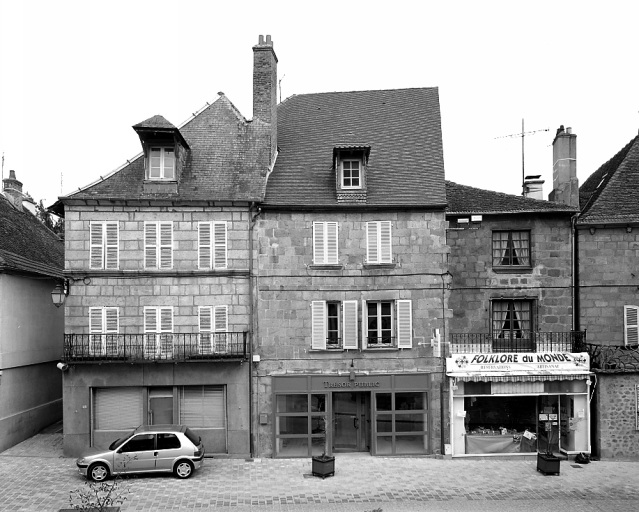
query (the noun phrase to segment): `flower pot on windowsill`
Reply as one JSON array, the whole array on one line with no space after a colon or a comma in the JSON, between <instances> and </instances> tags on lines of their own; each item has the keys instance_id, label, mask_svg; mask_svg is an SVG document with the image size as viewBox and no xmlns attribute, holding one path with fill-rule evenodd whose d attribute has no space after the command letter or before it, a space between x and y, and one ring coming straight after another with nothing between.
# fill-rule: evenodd
<instances>
[{"instance_id":1,"label":"flower pot on windowsill","mask_svg":"<svg viewBox=\"0 0 639 512\"><path fill-rule=\"evenodd\" d=\"M560 459L552 454L542 453L538 452L537 457L537 470L543 473L544 475L553 474L559 475L560 471Z\"/></svg>"},{"instance_id":2,"label":"flower pot on windowsill","mask_svg":"<svg viewBox=\"0 0 639 512\"><path fill-rule=\"evenodd\" d=\"M328 476L333 476L335 472L335 457L333 456L322 455L312 457L312 475L324 478Z\"/></svg>"}]
</instances>

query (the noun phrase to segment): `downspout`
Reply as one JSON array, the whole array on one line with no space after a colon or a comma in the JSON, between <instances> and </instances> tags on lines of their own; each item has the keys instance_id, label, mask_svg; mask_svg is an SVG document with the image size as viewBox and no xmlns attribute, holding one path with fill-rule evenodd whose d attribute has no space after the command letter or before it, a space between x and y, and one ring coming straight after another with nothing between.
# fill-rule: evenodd
<instances>
[{"instance_id":1,"label":"downspout","mask_svg":"<svg viewBox=\"0 0 639 512\"><path fill-rule=\"evenodd\" d=\"M249 208L248 241L249 263L249 300L250 304L249 323L249 404L249 433L250 457L254 459L255 453L255 448L254 435L256 430L254 426L255 419L253 402L254 398L253 387L253 371L254 367L253 358L253 346L257 329L258 313L254 288L256 281L254 274L254 252L253 250L254 242L253 238L256 219L261 214L261 210L253 201ZM253 214L254 210L257 213Z\"/></svg>"},{"instance_id":2,"label":"downspout","mask_svg":"<svg viewBox=\"0 0 639 512\"><path fill-rule=\"evenodd\" d=\"M573 331L580 331L580 298L579 275L579 253L578 232L576 226L579 214L576 214L571 217L572 241L571 247L572 255L572 276L573 284L572 288L573 324Z\"/></svg>"},{"instance_id":3,"label":"downspout","mask_svg":"<svg viewBox=\"0 0 639 512\"><path fill-rule=\"evenodd\" d=\"M442 378L440 388L440 416L441 420L440 433L440 452L443 456L445 453L445 440L444 417L445 411L444 402L445 388L448 382L446 376L446 366L445 362L446 354L442 352ZM445 304L446 306L445 295L446 286L444 276L452 276L449 271L447 271L440 275L442 282L442 335L439 342L445 345L446 335Z\"/></svg>"}]
</instances>

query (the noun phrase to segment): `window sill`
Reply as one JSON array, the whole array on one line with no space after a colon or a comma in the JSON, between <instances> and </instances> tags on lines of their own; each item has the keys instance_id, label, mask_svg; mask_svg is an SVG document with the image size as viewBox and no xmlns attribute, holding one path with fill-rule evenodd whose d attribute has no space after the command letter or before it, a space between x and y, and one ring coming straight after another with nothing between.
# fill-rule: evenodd
<instances>
[{"instance_id":1,"label":"window sill","mask_svg":"<svg viewBox=\"0 0 639 512\"><path fill-rule=\"evenodd\" d=\"M533 268L530 266L509 266L511 267L503 266L495 266L491 269L496 273L532 273Z\"/></svg>"},{"instance_id":2,"label":"window sill","mask_svg":"<svg viewBox=\"0 0 639 512\"><path fill-rule=\"evenodd\" d=\"M395 263L364 263L363 266L364 269L391 269L396 268L397 264Z\"/></svg>"},{"instance_id":3,"label":"window sill","mask_svg":"<svg viewBox=\"0 0 639 512\"><path fill-rule=\"evenodd\" d=\"M343 266L345 265L337 263L339 264L312 264L308 265L309 270L310 269L317 270L341 270L345 267Z\"/></svg>"}]
</instances>

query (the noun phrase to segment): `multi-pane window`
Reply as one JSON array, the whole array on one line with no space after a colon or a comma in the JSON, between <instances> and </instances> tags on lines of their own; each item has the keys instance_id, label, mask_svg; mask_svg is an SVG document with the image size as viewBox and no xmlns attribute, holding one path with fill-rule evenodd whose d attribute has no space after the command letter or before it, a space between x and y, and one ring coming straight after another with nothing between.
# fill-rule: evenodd
<instances>
[{"instance_id":1,"label":"multi-pane window","mask_svg":"<svg viewBox=\"0 0 639 512\"><path fill-rule=\"evenodd\" d=\"M118 351L119 311L118 307L89 307L89 328L90 332L88 348L88 354L92 356L99 355L117 355Z\"/></svg>"},{"instance_id":2,"label":"multi-pane window","mask_svg":"<svg viewBox=\"0 0 639 512\"><path fill-rule=\"evenodd\" d=\"M631 305L624 305L624 342L626 346L635 346L639 344L639 307Z\"/></svg>"},{"instance_id":3,"label":"multi-pane window","mask_svg":"<svg viewBox=\"0 0 639 512\"><path fill-rule=\"evenodd\" d=\"M154 307L148 306L144 308L144 344L143 348L145 358L150 359L169 359L173 357L173 306Z\"/></svg>"},{"instance_id":4,"label":"multi-pane window","mask_svg":"<svg viewBox=\"0 0 639 512\"><path fill-rule=\"evenodd\" d=\"M313 262L316 264L338 264L338 222L313 222Z\"/></svg>"},{"instance_id":5,"label":"multi-pane window","mask_svg":"<svg viewBox=\"0 0 639 512\"><path fill-rule=\"evenodd\" d=\"M149 179L158 180L175 180L175 159L174 148L170 147L151 147L149 151Z\"/></svg>"},{"instance_id":6,"label":"multi-pane window","mask_svg":"<svg viewBox=\"0 0 639 512\"><path fill-rule=\"evenodd\" d=\"M220 306L203 306L199 307L199 350L201 354L224 353L228 352L228 308L225 304Z\"/></svg>"},{"instance_id":7,"label":"multi-pane window","mask_svg":"<svg viewBox=\"0 0 639 512\"><path fill-rule=\"evenodd\" d=\"M398 300L396 301L365 301L363 311L365 315L363 322L363 337L368 348L382 348L387 347L412 348L412 302L408 300Z\"/></svg>"},{"instance_id":8,"label":"multi-pane window","mask_svg":"<svg viewBox=\"0 0 639 512\"><path fill-rule=\"evenodd\" d=\"M532 332L532 302L528 300L516 300L494 300L492 303L492 323L493 339L507 341L521 339L530 339Z\"/></svg>"},{"instance_id":9,"label":"multi-pane window","mask_svg":"<svg viewBox=\"0 0 639 512\"><path fill-rule=\"evenodd\" d=\"M311 301L312 322L311 343L313 349L323 350L333 348L354 349L358 348L358 334L357 301L350 300L341 302L333 301Z\"/></svg>"},{"instance_id":10,"label":"multi-pane window","mask_svg":"<svg viewBox=\"0 0 639 512\"><path fill-rule=\"evenodd\" d=\"M391 221L371 221L366 223L367 249L367 253L366 262L370 264L392 263Z\"/></svg>"},{"instance_id":11,"label":"multi-pane window","mask_svg":"<svg viewBox=\"0 0 639 512\"><path fill-rule=\"evenodd\" d=\"M148 269L171 269L173 265L173 224L170 220L160 222L145 222L144 226L145 262L144 266Z\"/></svg>"},{"instance_id":12,"label":"multi-pane window","mask_svg":"<svg viewBox=\"0 0 639 512\"><path fill-rule=\"evenodd\" d=\"M492 248L492 256L493 266L509 267L527 267L531 266L530 250L530 231L493 231Z\"/></svg>"},{"instance_id":13,"label":"multi-pane window","mask_svg":"<svg viewBox=\"0 0 639 512\"><path fill-rule=\"evenodd\" d=\"M198 267L201 269L226 269L228 264L227 259L228 250L227 241L227 222L200 222L198 225Z\"/></svg>"},{"instance_id":14,"label":"multi-pane window","mask_svg":"<svg viewBox=\"0 0 639 512\"><path fill-rule=\"evenodd\" d=\"M342 188L349 189L356 189L361 188L361 160L341 160L342 178Z\"/></svg>"},{"instance_id":15,"label":"multi-pane window","mask_svg":"<svg viewBox=\"0 0 639 512\"><path fill-rule=\"evenodd\" d=\"M90 269L118 269L119 263L119 253L118 249L119 243L119 227L117 221L109 221L105 222L90 222Z\"/></svg>"}]
</instances>

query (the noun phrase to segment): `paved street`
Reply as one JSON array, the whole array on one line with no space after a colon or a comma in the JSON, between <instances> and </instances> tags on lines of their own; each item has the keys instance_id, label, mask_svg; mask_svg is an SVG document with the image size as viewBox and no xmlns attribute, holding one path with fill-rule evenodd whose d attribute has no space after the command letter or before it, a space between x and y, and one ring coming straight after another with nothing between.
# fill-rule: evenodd
<instances>
[{"instance_id":1,"label":"paved street","mask_svg":"<svg viewBox=\"0 0 639 512\"><path fill-rule=\"evenodd\" d=\"M214 507L232 511L365 512L380 511L499 511L524 510L528 512L555 511L635 511L639 506L639 462L594 462L588 465L580 465L567 461L562 462L560 476L545 476L536 471L536 462L531 459L524 460L484 459L378 458L367 455L337 455L335 476L324 480L310 476L310 459L257 459L253 461L207 458L204 467L187 481L180 481L171 476L146 476L125 478L122 486L130 491L121 511L199 511ZM74 459L62 457L62 435L58 429L50 429L0 454L0 511L54 512L69 507L69 491L85 487L85 480L76 472Z\"/></svg>"}]
</instances>

